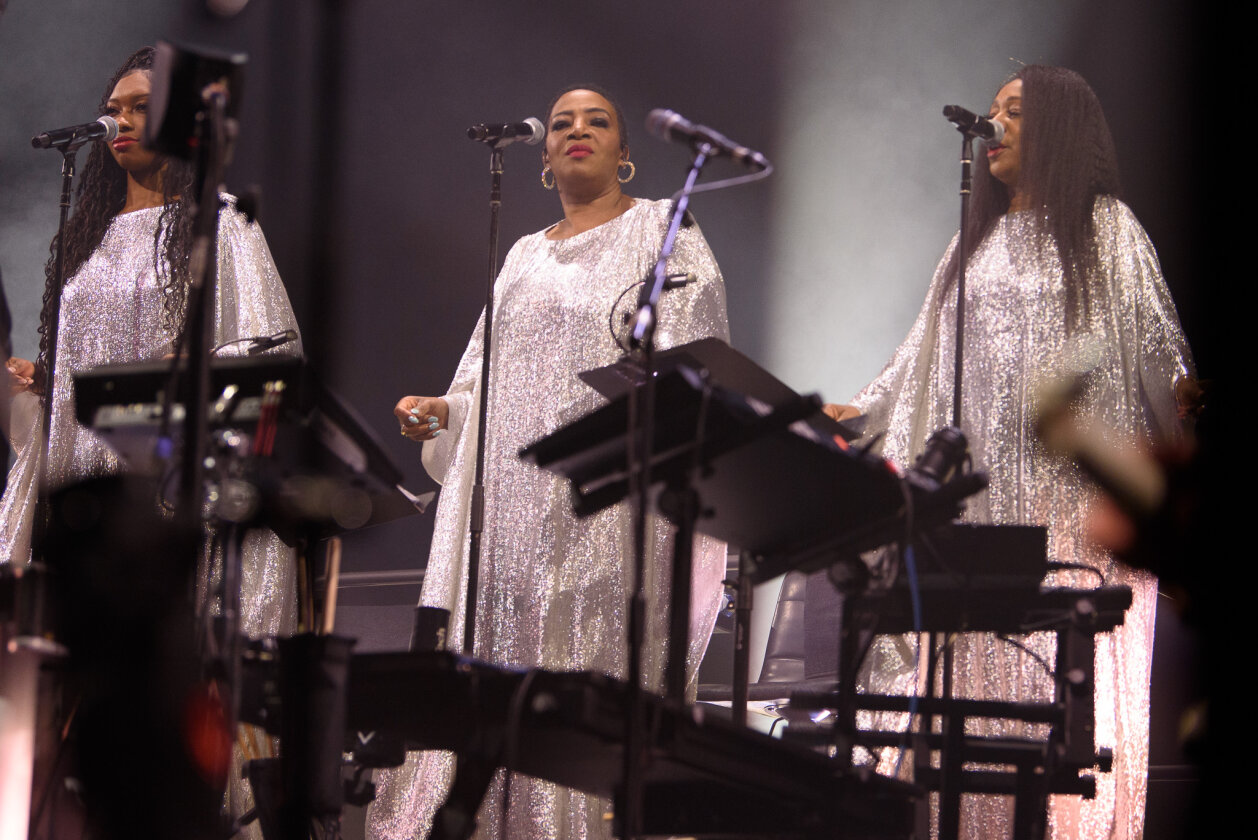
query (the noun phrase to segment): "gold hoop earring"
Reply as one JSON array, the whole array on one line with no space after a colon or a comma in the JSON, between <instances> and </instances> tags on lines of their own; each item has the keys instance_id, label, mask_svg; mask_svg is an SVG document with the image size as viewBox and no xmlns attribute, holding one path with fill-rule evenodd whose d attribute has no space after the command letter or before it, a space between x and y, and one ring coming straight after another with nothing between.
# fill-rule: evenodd
<instances>
[{"instance_id":1,"label":"gold hoop earring","mask_svg":"<svg viewBox=\"0 0 1258 840\"><path fill-rule=\"evenodd\" d=\"M627 183L635 177L636 173L636 167L634 163L625 159L618 166L618 175L617 180L622 184ZM619 170L625 166L629 167L629 174L625 177L620 177Z\"/></svg>"},{"instance_id":2,"label":"gold hoop earring","mask_svg":"<svg viewBox=\"0 0 1258 840\"><path fill-rule=\"evenodd\" d=\"M555 189L555 183L553 173L548 164L544 166L541 175L541 181L544 188L548 190L552 190ZM551 179L548 183L547 178L548 173L551 175Z\"/></svg>"}]
</instances>

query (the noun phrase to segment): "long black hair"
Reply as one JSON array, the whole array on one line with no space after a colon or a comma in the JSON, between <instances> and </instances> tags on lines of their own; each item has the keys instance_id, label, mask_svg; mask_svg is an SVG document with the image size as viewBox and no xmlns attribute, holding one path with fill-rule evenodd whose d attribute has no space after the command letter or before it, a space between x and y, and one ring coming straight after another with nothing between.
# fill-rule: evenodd
<instances>
[{"instance_id":1,"label":"long black hair","mask_svg":"<svg viewBox=\"0 0 1258 840\"><path fill-rule=\"evenodd\" d=\"M1072 330L1086 321L1090 306L1089 278L1096 268L1097 255L1092 212L1097 196L1119 196L1120 180L1112 136L1096 95L1080 74L1061 67L1027 65L1001 85L1020 78L1023 82L1019 185L1039 223L1040 247L1055 242L1065 277L1067 330ZM991 175L985 155L979 154L975 162L972 195L966 232L968 259L1001 216L1008 212L1011 198L1007 187ZM949 284L954 282L957 271L956 253L948 266Z\"/></svg>"},{"instance_id":2,"label":"long black hair","mask_svg":"<svg viewBox=\"0 0 1258 840\"><path fill-rule=\"evenodd\" d=\"M194 169L191 165L173 158L164 158L162 169L163 207L154 235L154 262L164 297L164 327L175 337L181 332L188 295L188 261L191 248L193 219L186 202L177 200L193 194ZM127 173L116 163L104 143L94 143L82 171L74 210L65 227L65 279L72 277L100 244L113 219L124 207L127 191ZM40 348L36 379L42 385L45 373L54 294L56 287L56 254L58 242L54 236L45 268L46 281L40 327ZM120 80L131 73L151 71L155 54L154 48L146 46L136 51L121 65L108 82L98 110L104 115L109 97Z\"/></svg>"}]
</instances>

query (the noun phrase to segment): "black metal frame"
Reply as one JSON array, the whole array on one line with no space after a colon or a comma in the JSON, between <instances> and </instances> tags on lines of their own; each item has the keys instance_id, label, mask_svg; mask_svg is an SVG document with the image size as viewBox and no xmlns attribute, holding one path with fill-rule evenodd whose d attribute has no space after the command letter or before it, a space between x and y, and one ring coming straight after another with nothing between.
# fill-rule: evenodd
<instances>
[{"instance_id":1,"label":"black metal frame","mask_svg":"<svg viewBox=\"0 0 1258 840\"><path fill-rule=\"evenodd\" d=\"M895 607L888 608L896 594L847 599L844 604L841 633L839 685L836 692L791 695L791 714L803 724L809 712L828 708L838 712L830 738L840 760L851 764L854 748L907 747L913 750L914 783L939 793L939 837L948 840L960 836L961 796L966 793L996 793L1015 797L1013 840L1037 840L1045 836L1049 794L1095 796L1095 781L1079 772L1093 767L1108 772L1112 757L1109 750L1094 746L1094 637L1122 623L1123 612L1132 602L1128 587L1104 587L1098 590L1059 589L1025 592L1011 596L1014 604L1002 617L979 619L975 631L1025 633L1031 628L1057 633L1054 700L1042 703L974 700L953 697L952 681L953 650L946 637L952 629L963 627L972 614L969 606L944 606L928 612L927 624L933 625L924 697L857 693L857 655L868 639L863 629L877 615L884 623L879 632L901 632L908 628L895 625ZM1049 725L1046 739L966 735L966 722L975 718L1000 719ZM858 729L857 711L911 712L915 706L920 717L909 723L910 731ZM1021 612L1036 619L998 627L1010 612ZM1014 766L1012 770L966 769L973 764ZM997 599L1010 593L992 593Z\"/></svg>"}]
</instances>

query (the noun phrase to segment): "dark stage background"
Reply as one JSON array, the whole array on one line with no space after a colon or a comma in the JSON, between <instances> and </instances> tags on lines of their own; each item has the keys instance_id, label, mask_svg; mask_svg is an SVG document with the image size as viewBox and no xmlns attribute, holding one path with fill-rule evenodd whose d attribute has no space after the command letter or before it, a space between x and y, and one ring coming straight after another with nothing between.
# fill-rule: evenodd
<instances>
[{"instance_id":1,"label":"dark stage background","mask_svg":"<svg viewBox=\"0 0 1258 840\"><path fill-rule=\"evenodd\" d=\"M637 196L663 197L680 185L688 161L684 149L643 136L642 121L648 109L667 106L766 153L779 167L770 181L697 199L693 208L725 272L734 345L797 387L841 402L876 373L909 328L936 260L956 227L957 138L938 114L949 101L983 111L1002 79L1023 62L1066 64L1088 76L1104 103L1116 136L1128 200L1154 240L1201 366L1209 374L1220 352L1207 315L1216 278L1196 261L1211 246L1189 210L1208 201L1202 181L1191 180L1192 143L1180 117L1202 107L1191 81L1213 75L1196 48L1197 23L1180 3L954 0L937 4L851 0L568 2L252 0L236 18L216 19L198 1L11 0L0 30L0 260L14 312L16 353L33 355L43 264L56 223L59 158L28 146L35 131L92 119L103 82L134 47L163 38L231 48L250 54L239 148L228 178L229 191L262 188L261 220L297 311L306 345L333 388L365 416L418 492L435 487L419 466L418 449L400 440L390 409L401 394L442 394L480 310L486 267L488 153L462 135L471 123L540 117L554 89L589 80L616 91L628 116ZM556 196L540 188L538 149L514 145L506 153L501 249L562 215ZM431 514L347 538L346 570L418 569L426 560ZM347 609L415 602L417 586L347 592ZM372 644L405 645L405 629L378 614Z\"/></svg>"},{"instance_id":2,"label":"dark stage background","mask_svg":"<svg viewBox=\"0 0 1258 840\"><path fill-rule=\"evenodd\" d=\"M552 91L570 82L593 80L617 92L628 118L638 175L629 191L646 198L666 195L679 186L688 160L683 149L645 136L640 121L652 107L670 107L767 153L779 166L769 182L698 198L693 208L726 274L734 344L798 388L842 401L875 373L908 328L936 259L955 228L956 137L937 114L951 100L984 109L998 83L1021 60L1067 64L1087 75L1106 105L1118 142L1129 201L1152 235L1203 368L1211 367L1215 338L1203 321L1203 289L1213 275L1194 271L1188 143L1162 116L1188 111L1193 21L1173 3L947 3L937 10L893 11L871 2L642 2L626 5L568 3L291 2L256 0L230 20L213 17L200 2L43 3L15 0L0 24L0 87L4 102L0 141L0 257L15 315L15 353L33 355L43 263L56 220L58 156L28 148L34 131L92 118L105 78L135 46L164 38L221 46L250 54L240 146L228 176L228 189L262 188L261 220L297 310L309 353L321 364L331 385L370 421L417 489L431 486L413 449L397 438L390 408L402 393L442 394L481 306L486 263L488 153L462 136L471 123L541 115ZM560 218L557 199L539 187L539 150L518 145L507 150L501 254L511 242ZM413 568L425 562L428 522L418 519L352 538L350 568Z\"/></svg>"},{"instance_id":3,"label":"dark stage background","mask_svg":"<svg viewBox=\"0 0 1258 840\"><path fill-rule=\"evenodd\" d=\"M254 2L229 22L213 19L196 4L133 0L106 11L91 2L70 3L55 13L33 3L13 3L0 29L6 104L1 159L0 258L14 304L18 355L34 354L43 261L55 226L59 156L30 150L27 139L38 129L92 119L104 80L134 47L163 37L221 46L250 53L240 145L227 182L232 192L257 184L262 191L261 221L297 311L308 352L321 363L331 385L372 423L416 490L434 486L418 464L418 449L399 440L390 408L401 394L443 394L481 308L487 264L488 153L462 135L469 124L542 115L551 92L573 81L597 80L616 91L629 117L633 158L639 166L633 195L662 196L679 186L689 160L683 148L646 138L640 124L650 107L667 106L723 129L743 142L769 149L776 81L771 69L784 16L748 3L726 4L716 22L702 7L679 11L666 3L639 4L630 12L566 3L469 3L451 7L427 3L356 2L330 14L331 3ZM704 199L694 207L723 264L739 346L755 355L756 319L767 269L763 233L770 210L769 187L764 184ZM558 200L539 186L540 151L520 145L507 150L501 256L515 239L561 218ZM351 569L420 567L425 561L431 516L351 538L346 557ZM321 28L330 18L338 46L321 43ZM340 72L323 73L339 52ZM316 166L322 142L328 165Z\"/></svg>"}]
</instances>

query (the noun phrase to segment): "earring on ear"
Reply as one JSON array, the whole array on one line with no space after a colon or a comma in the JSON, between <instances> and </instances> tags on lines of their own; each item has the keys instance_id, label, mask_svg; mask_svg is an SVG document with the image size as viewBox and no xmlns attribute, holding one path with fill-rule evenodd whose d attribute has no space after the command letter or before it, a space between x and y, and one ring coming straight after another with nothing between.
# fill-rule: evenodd
<instances>
[{"instance_id":1,"label":"earring on ear","mask_svg":"<svg viewBox=\"0 0 1258 840\"><path fill-rule=\"evenodd\" d=\"M636 167L634 163L628 160L622 160L618 167L618 173L617 180L622 184L627 183L635 177L636 173ZM627 176L621 177L619 173L619 170L627 166L629 169Z\"/></svg>"},{"instance_id":2,"label":"earring on ear","mask_svg":"<svg viewBox=\"0 0 1258 840\"><path fill-rule=\"evenodd\" d=\"M555 187L555 182L552 170L550 168L549 164L545 164L541 174L541 181L544 188L548 190L553 190ZM551 177L551 179L548 183L547 178L548 173Z\"/></svg>"}]
</instances>

